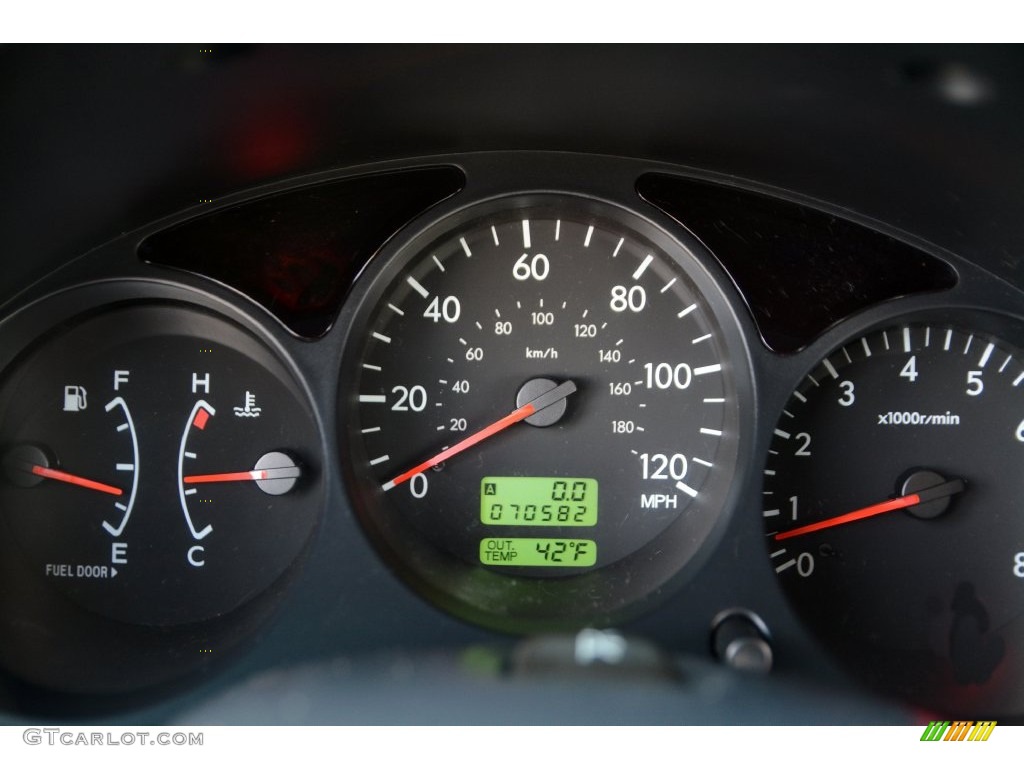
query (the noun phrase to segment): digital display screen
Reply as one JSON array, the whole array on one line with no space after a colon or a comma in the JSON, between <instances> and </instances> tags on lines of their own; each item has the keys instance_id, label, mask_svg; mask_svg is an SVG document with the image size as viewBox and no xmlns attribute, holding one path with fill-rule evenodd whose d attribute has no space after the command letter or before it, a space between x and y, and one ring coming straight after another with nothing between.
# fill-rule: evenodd
<instances>
[{"instance_id":1,"label":"digital display screen","mask_svg":"<svg viewBox=\"0 0 1024 768\"><path fill-rule=\"evenodd\" d=\"M480 520L486 525L527 526L568 526L583 527L596 525L598 509L598 483L596 479L555 477L508 477L488 476L481 479L481 495Z\"/></svg>"},{"instance_id":2,"label":"digital display screen","mask_svg":"<svg viewBox=\"0 0 1024 768\"><path fill-rule=\"evenodd\" d=\"M481 563L488 565L502 565L539 567L590 567L596 564L597 552L596 541L584 539L534 538L483 538L480 543L479 553Z\"/></svg>"}]
</instances>

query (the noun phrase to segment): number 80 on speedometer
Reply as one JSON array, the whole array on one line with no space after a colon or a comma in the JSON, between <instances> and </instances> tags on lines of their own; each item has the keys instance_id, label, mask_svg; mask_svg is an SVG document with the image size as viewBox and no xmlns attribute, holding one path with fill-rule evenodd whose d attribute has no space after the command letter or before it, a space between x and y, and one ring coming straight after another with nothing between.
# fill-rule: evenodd
<instances>
[{"instance_id":1,"label":"number 80 on speedometer","mask_svg":"<svg viewBox=\"0 0 1024 768\"><path fill-rule=\"evenodd\" d=\"M343 368L339 405L355 505L368 534L411 584L457 613L490 624L500 594L502 620L573 623L589 620L596 601L576 606L577 591L600 583L597 610L624 607L645 597L682 570L718 527L735 472L741 427L738 389L747 387L737 331L716 288L695 256L697 242L685 245L631 212L605 204L564 195L535 195L492 201L443 218L393 248L364 279Z\"/></svg>"}]
</instances>

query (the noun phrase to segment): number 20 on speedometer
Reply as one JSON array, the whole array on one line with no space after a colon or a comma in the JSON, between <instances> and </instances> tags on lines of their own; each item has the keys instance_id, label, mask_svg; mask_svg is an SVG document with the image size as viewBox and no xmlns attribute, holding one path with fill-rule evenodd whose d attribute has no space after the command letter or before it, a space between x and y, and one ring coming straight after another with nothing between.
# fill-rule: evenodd
<instances>
[{"instance_id":1,"label":"number 20 on speedometer","mask_svg":"<svg viewBox=\"0 0 1024 768\"><path fill-rule=\"evenodd\" d=\"M736 463L740 421L737 379L744 379L735 327L720 318L724 303L691 250L633 213L582 198L549 195L495 200L442 219L397 247L365 276L343 367L339 412L357 510L371 537L410 583L451 609L485 623L579 623L612 614L658 588L692 559L719 523Z\"/></svg>"}]
</instances>

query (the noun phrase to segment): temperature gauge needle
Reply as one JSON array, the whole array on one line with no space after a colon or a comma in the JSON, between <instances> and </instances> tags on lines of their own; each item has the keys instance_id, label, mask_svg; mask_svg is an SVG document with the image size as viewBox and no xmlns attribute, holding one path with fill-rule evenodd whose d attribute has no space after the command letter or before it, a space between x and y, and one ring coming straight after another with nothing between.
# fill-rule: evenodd
<instances>
[{"instance_id":1,"label":"temperature gauge needle","mask_svg":"<svg viewBox=\"0 0 1024 768\"><path fill-rule=\"evenodd\" d=\"M383 490L387 491L409 480L416 475L439 464L506 429L511 426L560 401L576 391L576 384L570 380L565 382L542 394L477 432L382 485Z\"/></svg>"},{"instance_id":2,"label":"temperature gauge needle","mask_svg":"<svg viewBox=\"0 0 1024 768\"><path fill-rule=\"evenodd\" d=\"M120 497L124 493L121 489L76 475L36 464L22 466L34 475L41 477L66 483Z\"/></svg>"},{"instance_id":3,"label":"temperature gauge needle","mask_svg":"<svg viewBox=\"0 0 1024 768\"><path fill-rule=\"evenodd\" d=\"M182 483L189 484L239 482L255 481L262 486L274 487L273 483L267 484L262 481L296 480L301 477L302 471L293 459L285 453L275 451L262 455L256 463L254 469L244 471L190 475L182 477ZM277 484L290 489L294 483Z\"/></svg>"},{"instance_id":4,"label":"temperature gauge needle","mask_svg":"<svg viewBox=\"0 0 1024 768\"><path fill-rule=\"evenodd\" d=\"M196 489L184 490L184 485L211 483L255 482L256 486L265 493L276 496L285 494L292 490L302 475L302 470L295 460L287 454L277 451L272 451L260 457L252 470L233 472L188 475L181 478L181 489L182 497L195 493Z\"/></svg>"},{"instance_id":5,"label":"temperature gauge needle","mask_svg":"<svg viewBox=\"0 0 1024 768\"><path fill-rule=\"evenodd\" d=\"M217 473L187 476L183 477L183 482L189 484L212 483L267 480L297 478L301 474L299 468L294 466L225 473Z\"/></svg>"},{"instance_id":6,"label":"temperature gauge needle","mask_svg":"<svg viewBox=\"0 0 1024 768\"><path fill-rule=\"evenodd\" d=\"M867 506L851 512L832 518L802 526L776 534L773 538L779 541L854 522L888 512L906 508L947 497L964 491L965 485L962 479L955 479L926 489L883 502Z\"/></svg>"}]
</instances>

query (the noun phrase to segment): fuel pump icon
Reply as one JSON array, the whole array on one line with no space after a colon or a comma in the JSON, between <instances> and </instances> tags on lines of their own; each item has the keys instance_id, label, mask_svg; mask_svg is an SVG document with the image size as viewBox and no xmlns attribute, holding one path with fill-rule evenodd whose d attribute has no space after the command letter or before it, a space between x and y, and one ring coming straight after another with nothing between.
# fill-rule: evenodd
<instances>
[{"instance_id":1,"label":"fuel pump icon","mask_svg":"<svg viewBox=\"0 0 1024 768\"><path fill-rule=\"evenodd\" d=\"M86 410L87 406L87 391L84 386L74 385L67 385L64 389L64 404L63 411L68 412L77 412Z\"/></svg>"}]
</instances>

